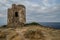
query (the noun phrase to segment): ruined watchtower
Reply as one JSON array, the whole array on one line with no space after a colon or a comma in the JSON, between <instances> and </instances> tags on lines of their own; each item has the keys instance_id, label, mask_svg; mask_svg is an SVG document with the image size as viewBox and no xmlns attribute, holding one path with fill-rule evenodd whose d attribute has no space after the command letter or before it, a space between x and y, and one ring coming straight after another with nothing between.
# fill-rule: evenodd
<instances>
[{"instance_id":1,"label":"ruined watchtower","mask_svg":"<svg viewBox=\"0 0 60 40\"><path fill-rule=\"evenodd\" d=\"M25 24L26 20L26 9L24 5L20 5L12 4L12 8L9 8L8 11L8 27L18 27Z\"/></svg>"}]
</instances>

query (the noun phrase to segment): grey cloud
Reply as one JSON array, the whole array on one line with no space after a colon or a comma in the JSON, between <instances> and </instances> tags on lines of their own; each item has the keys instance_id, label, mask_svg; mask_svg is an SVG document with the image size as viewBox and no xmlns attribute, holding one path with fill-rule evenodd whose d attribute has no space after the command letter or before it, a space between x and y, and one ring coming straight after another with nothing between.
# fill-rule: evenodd
<instances>
[{"instance_id":1,"label":"grey cloud","mask_svg":"<svg viewBox=\"0 0 60 40\"><path fill-rule=\"evenodd\" d=\"M40 21L38 22L42 21L59 21L60 19L59 20L60 15L59 17L60 13L60 5L48 6L48 7L43 4L42 0L38 0L36 3L36 0L32 1L33 0L27 1L29 0L8 0L8 1L3 3L3 1L0 1L0 4L2 4L2 6L0 6L0 14L4 14L7 19L7 15L6 17L7 13L7 9L14 3L18 4L22 4L26 6L26 12L27 18L26 16L27 21ZM56 20L55 19L56 17Z\"/></svg>"}]
</instances>

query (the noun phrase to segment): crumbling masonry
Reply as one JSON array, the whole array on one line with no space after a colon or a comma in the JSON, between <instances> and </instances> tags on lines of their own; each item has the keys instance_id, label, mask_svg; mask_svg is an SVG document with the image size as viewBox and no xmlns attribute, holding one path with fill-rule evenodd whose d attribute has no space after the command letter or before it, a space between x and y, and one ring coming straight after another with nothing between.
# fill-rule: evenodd
<instances>
[{"instance_id":1,"label":"crumbling masonry","mask_svg":"<svg viewBox=\"0 0 60 40\"><path fill-rule=\"evenodd\" d=\"M26 20L26 9L24 5L19 5L13 4L11 9L10 7L8 10L8 26L6 27L19 27L25 24Z\"/></svg>"}]
</instances>

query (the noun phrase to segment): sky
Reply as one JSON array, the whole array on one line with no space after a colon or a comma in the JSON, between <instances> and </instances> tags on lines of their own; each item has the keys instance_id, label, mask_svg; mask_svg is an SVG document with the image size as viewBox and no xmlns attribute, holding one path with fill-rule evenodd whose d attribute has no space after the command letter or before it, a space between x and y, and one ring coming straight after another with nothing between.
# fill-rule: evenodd
<instances>
[{"instance_id":1,"label":"sky","mask_svg":"<svg viewBox=\"0 0 60 40\"><path fill-rule=\"evenodd\" d=\"M12 4L21 4L25 5L26 9L26 22L60 22L60 0L0 0L0 24L6 24L7 22L7 13L8 15L7 9L11 7Z\"/></svg>"}]
</instances>

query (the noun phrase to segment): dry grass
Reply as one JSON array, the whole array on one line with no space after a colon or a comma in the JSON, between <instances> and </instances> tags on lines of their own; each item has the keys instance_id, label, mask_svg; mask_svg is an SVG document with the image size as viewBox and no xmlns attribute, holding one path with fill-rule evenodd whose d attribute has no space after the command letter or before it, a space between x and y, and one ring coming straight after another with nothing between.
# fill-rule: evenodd
<instances>
[{"instance_id":1,"label":"dry grass","mask_svg":"<svg viewBox=\"0 0 60 40\"><path fill-rule=\"evenodd\" d=\"M6 38L10 39L9 38L12 40L60 40L60 30L53 29L51 28L47 28L46 26L46 28L42 26L38 25L28 25L26 26L25 26L21 28L20 27L16 28L4 28L0 29L2 32L0 34L3 35L3 32L6 32L8 36L9 35L10 36ZM4 33L4 35L5 35L5 34ZM17 34L18 34L18 35L17 36ZM15 37L15 35L16 35L16 36Z\"/></svg>"}]
</instances>

